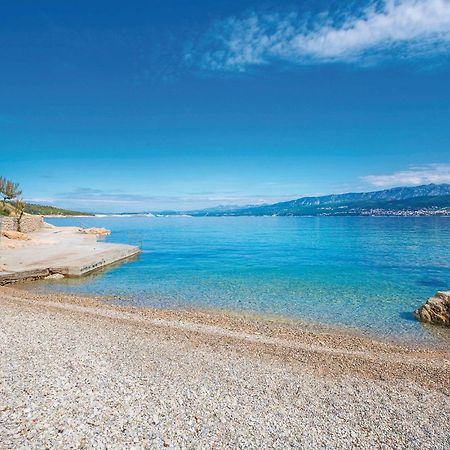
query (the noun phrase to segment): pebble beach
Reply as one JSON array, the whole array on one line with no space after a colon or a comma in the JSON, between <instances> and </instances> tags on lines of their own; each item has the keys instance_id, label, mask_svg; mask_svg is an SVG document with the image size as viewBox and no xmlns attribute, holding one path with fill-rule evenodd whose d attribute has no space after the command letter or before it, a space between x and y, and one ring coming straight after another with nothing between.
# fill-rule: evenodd
<instances>
[{"instance_id":1,"label":"pebble beach","mask_svg":"<svg viewBox=\"0 0 450 450\"><path fill-rule=\"evenodd\" d=\"M53 294L41 294L4 287L0 291L0 448L281 448L379 448L446 449L450 447L450 351L403 346L342 333L317 330L289 323L198 311L178 311L117 307L99 299Z\"/></svg>"}]
</instances>

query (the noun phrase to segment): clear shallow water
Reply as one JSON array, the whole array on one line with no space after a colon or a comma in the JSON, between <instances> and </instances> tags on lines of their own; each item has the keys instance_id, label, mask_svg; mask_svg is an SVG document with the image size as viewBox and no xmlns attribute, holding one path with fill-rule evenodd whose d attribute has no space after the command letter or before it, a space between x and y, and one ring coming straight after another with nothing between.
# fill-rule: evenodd
<instances>
[{"instance_id":1,"label":"clear shallow water","mask_svg":"<svg viewBox=\"0 0 450 450\"><path fill-rule=\"evenodd\" d=\"M137 260L77 281L69 280L59 283L41 283L40 289L59 291L120 296L120 301L128 304L162 307L194 306L273 314L356 328L362 331L408 340L437 340L450 343L450 331L437 327L425 326L414 320L411 312L438 290L450 290L450 218L375 218L343 217L301 218L289 217L159 218L134 217L130 218L95 218L47 219L53 224L63 226L74 225L107 227L114 231L107 241L141 245L143 253Z\"/></svg>"}]
</instances>

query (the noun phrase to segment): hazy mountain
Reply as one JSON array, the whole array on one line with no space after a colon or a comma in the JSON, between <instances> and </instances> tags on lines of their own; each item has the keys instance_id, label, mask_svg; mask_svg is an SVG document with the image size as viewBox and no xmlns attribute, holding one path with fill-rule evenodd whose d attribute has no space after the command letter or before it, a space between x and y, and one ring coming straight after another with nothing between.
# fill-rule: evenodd
<instances>
[{"instance_id":1,"label":"hazy mountain","mask_svg":"<svg viewBox=\"0 0 450 450\"><path fill-rule=\"evenodd\" d=\"M397 213L405 210L405 215L415 215L408 213L415 212L419 215L438 214L442 215L450 214L450 184L430 184L413 187L401 187L371 192L336 194L313 197L304 197L294 200L267 205L255 206L224 210L220 208L190 212L194 215L214 215L218 216L227 215L277 215L281 216L292 215L380 215L388 214L401 215Z\"/></svg>"},{"instance_id":2,"label":"hazy mountain","mask_svg":"<svg viewBox=\"0 0 450 450\"><path fill-rule=\"evenodd\" d=\"M235 212L233 211L243 210L265 206L269 206L266 204L261 204L257 205L220 205L213 207L206 208L198 210L193 210L185 212L186 214L195 215L221 215L225 214L229 212Z\"/></svg>"}]
</instances>

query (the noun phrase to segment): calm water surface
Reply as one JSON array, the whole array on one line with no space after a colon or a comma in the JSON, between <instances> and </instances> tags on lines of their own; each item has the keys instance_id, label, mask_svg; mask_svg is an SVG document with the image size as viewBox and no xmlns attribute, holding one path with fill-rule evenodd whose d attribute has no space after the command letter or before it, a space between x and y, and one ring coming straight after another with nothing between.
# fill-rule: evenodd
<instances>
[{"instance_id":1,"label":"calm water surface","mask_svg":"<svg viewBox=\"0 0 450 450\"><path fill-rule=\"evenodd\" d=\"M181 217L161 218L134 217L130 218L98 218L48 219L51 223L61 226L74 225L108 227L114 231L107 241L141 245L143 253L137 260L77 281L68 280L61 283L41 283L40 289L93 294L117 295L123 303L161 307L181 307L192 306L274 314L285 317L305 319L322 323L356 328L361 331L403 339L434 340L450 343L450 330L422 325L413 319L411 312L438 290L450 290L450 218L375 218L344 217L340 218L250 217L197 218Z\"/></svg>"}]
</instances>

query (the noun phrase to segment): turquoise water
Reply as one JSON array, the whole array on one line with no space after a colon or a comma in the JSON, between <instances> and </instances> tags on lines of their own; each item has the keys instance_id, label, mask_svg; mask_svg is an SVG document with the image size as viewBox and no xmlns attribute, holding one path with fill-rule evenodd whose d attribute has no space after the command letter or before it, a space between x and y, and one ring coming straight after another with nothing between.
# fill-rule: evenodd
<instances>
[{"instance_id":1,"label":"turquoise water","mask_svg":"<svg viewBox=\"0 0 450 450\"><path fill-rule=\"evenodd\" d=\"M450 340L450 330L422 325L413 319L412 311L438 290L450 290L450 218L323 217L319 218L273 217L238 217L206 218L172 217L164 218L132 217L128 218L94 218L52 219L47 221L60 226L74 225L107 227L114 231L107 241L142 245L143 254L136 260L78 281L67 280L61 283L41 284L41 289L93 294L116 295L121 303L162 307L181 307L224 308L229 310L255 312L355 328L361 331L403 339Z\"/></svg>"}]
</instances>

